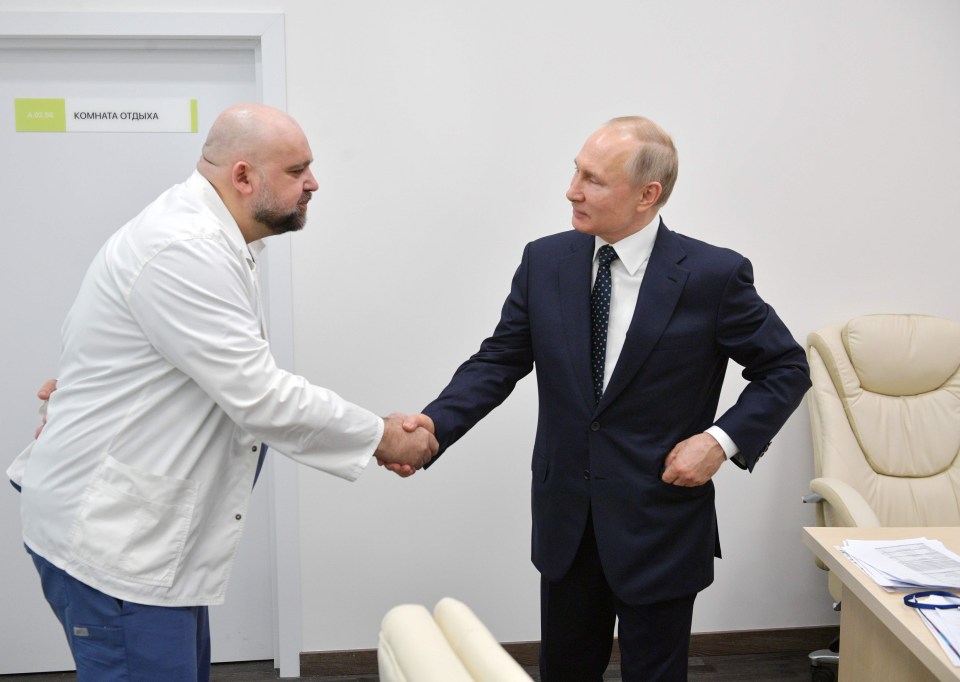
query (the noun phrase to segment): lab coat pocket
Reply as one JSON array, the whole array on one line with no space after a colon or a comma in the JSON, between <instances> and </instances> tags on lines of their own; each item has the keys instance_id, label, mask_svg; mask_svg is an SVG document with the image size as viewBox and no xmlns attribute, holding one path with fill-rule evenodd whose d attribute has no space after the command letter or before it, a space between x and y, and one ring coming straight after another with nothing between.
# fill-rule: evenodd
<instances>
[{"instance_id":1,"label":"lab coat pocket","mask_svg":"<svg viewBox=\"0 0 960 682\"><path fill-rule=\"evenodd\" d=\"M93 476L73 532L74 553L77 558L115 577L145 584L168 587L173 584L182 556L195 507L199 486L196 482L143 472L108 456Z\"/></svg>"}]
</instances>

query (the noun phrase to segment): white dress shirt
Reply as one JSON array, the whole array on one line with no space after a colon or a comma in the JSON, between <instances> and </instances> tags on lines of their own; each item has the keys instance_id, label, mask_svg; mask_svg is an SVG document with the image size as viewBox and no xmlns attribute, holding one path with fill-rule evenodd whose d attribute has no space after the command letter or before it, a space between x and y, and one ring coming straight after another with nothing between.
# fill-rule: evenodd
<instances>
[{"instance_id":1,"label":"white dress shirt","mask_svg":"<svg viewBox=\"0 0 960 682\"><path fill-rule=\"evenodd\" d=\"M611 297L604 371L604 389L608 386L623 348L627 332L632 321L638 298L640 288L656 239L661 219L658 213L654 219L639 231L612 244L618 256L611 264ZM737 454L740 450L723 430L714 425L706 430L718 441L728 458ZM609 243L596 236L591 283L595 281L599 263L597 253L601 247Z\"/></svg>"},{"instance_id":2,"label":"white dress shirt","mask_svg":"<svg viewBox=\"0 0 960 682\"><path fill-rule=\"evenodd\" d=\"M352 481L368 463L383 434L383 421L376 415L277 367L267 342L258 285L260 243L246 244L233 218L209 182L197 172L166 192L108 240L91 264L63 326L58 388L49 401L47 426L7 472L22 488L23 541L34 551L87 585L120 599L161 606L209 605L222 603L244 524L261 441L305 464Z\"/></svg>"}]
</instances>

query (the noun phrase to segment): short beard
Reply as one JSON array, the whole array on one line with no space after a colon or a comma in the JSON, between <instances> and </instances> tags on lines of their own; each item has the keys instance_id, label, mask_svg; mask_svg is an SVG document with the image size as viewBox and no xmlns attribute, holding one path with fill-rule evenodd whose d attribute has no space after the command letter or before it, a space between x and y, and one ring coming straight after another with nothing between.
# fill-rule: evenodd
<instances>
[{"instance_id":1,"label":"short beard","mask_svg":"<svg viewBox=\"0 0 960 682\"><path fill-rule=\"evenodd\" d=\"M303 193L297 206L294 211L288 213L283 209L278 207L275 199L271 194L267 185L266 179L262 173L260 177L262 183L260 192L253 210L253 219L263 225L275 235L298 231L304 227L306 220L306 203L310 198L310 192Z\"/></svg>"},{"instance_id":2,"label":"short beard","mask_svg":"<svg viewBox=\"0 0 960 682\"><path fill-rule=\"evenodd\" d=\"M304 226L306 221L306 212L299 209L291 213L284 213L270 207L261 207L255 208L253 216L254 219L269 229L274 235L278 235L301 230Z\"/></svg>"}]
</instances>

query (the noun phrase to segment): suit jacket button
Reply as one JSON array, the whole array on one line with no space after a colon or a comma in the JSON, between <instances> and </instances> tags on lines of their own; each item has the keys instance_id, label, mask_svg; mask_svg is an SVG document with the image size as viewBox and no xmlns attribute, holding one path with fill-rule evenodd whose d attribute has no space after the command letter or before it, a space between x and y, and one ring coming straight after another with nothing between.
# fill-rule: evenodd
<instances>
[{"instance_id":1,"label":"suit jacket button","mask_svg":"<svg viewBox=\"0 0 960 682\"><path fill-rule=\"evenodd\" d=\"M590 428L593 431L597 431L601 429L599 422L595 422L591 423Z\"/></svg>"},{"instance_id":2,"label":"suit jacket button","mask_svg":"<svg viewBox=\"0 0 960 682\"><path fill-rule=\"evenodd\" d=\"M583 471L583 476L585 480L590 480L591 476L591 473L589 469L587 469Z\"/></svg>"}]
</instances>

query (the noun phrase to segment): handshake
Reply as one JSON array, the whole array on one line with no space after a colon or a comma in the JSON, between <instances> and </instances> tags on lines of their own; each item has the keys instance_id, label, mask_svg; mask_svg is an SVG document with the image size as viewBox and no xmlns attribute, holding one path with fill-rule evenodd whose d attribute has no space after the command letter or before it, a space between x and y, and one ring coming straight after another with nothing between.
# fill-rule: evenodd
<instances>
[{"instance_id":1,"label":"handshake","mask_svg":"<svg viewBox=\"0 0 960 682\"><path fill-rule=\"evenodd\" d=\"M384 418L383 436L374 454L379 466L383 466L402 477L408 477L430 462L438 451L439 445L434 435L434 424L431 418L425 414L405 415L396 413Z\"/></svg>"}]
</instances>

